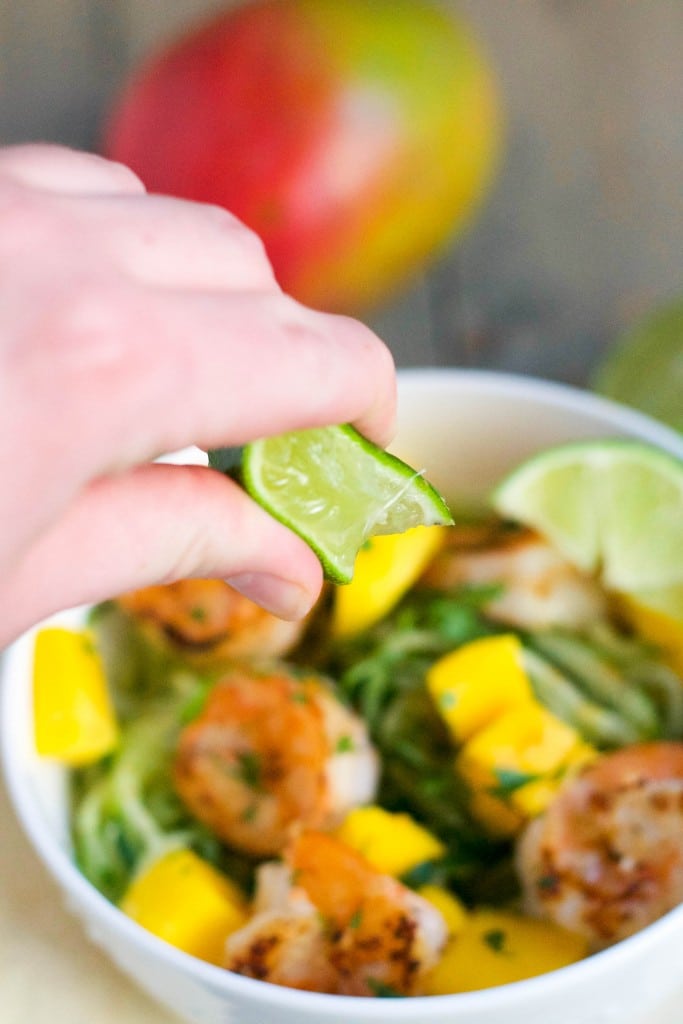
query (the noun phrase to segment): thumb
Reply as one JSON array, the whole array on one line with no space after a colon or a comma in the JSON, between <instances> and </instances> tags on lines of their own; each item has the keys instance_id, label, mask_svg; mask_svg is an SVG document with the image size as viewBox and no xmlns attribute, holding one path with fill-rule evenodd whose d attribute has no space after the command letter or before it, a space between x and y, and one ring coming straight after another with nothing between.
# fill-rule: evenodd
<instances>
[{"instance_id":1,"label":"thumb","mask_svg":"<svg viewBox=\"0 0 683 1024\"><path fill-rule=\"evenodd\" d=\"M118 476L102 478L89 485L72 503L59 522L41 535L0 583L0 605L9 611L3 616L2 639L8 640L55 610L114 597L128 590L189 577L208 576L224 578L235 588L282 618L297 619L308 612L320 592L323 574L317 558L302 540L266 513L238 485L213 470L201 466L154 464L139 467Z\"/></svg>"}]
</instances>

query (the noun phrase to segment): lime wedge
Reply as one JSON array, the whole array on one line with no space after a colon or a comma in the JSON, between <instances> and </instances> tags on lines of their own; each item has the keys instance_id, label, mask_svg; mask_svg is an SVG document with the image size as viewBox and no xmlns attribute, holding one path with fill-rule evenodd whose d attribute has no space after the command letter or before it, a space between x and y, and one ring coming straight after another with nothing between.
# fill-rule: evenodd
<instances>
[{"instance_id":1,"label":"lime wedge","mask_svg":"<svg viewBox=\"0 0 683 1024\"><path fill-rule=\"evenodd\" d=\"M609 397L636 408L683 432L683 301L657 311L643 320L621 338L598 369L593 380L594 389Z\"/></svg>"},{"instance_id":2,"label":"lime wedge","mask_svg":"<svg viewBox=\"0 0 683 1024\"><path fill-rule=\"evenodd\" d=\"M681 615L680 596L683 579L683 463L660 449L637 441L615 439L575 443L553 448L531 458L505 478L493 494L493 504L499 513L532 527L547 537L566 558L583 570L596 574L607 588L630 595L656 595L660 611L670 595L671 614Z\"/></svg>"},{"instance_id":3,"label":"lime wedge","mask_svg":"<svg viewBox=\"0 0 683 1024\"><path fill-rule=\"evenodd\" d=\"M288 433L251 442L244 447L237 458L234 449L209 452L209 464L238 478L252 498L277 519L304 539L320 559L326 578L336 583L348 583L352 577L357 553L369 537L381 534L398 534L418 525L446 525L453 522L449 510L442 496L415 470L395 456L374 445L349 425L336 425Z\"/></svg>"}]
</instances>

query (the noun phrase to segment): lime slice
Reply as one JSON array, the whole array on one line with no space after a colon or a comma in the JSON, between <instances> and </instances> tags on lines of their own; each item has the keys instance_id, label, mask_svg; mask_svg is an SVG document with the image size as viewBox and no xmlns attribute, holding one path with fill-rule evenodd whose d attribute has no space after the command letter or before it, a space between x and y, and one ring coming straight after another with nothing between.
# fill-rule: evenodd
<instances>
[{"instance_id":1,"label":"lime slice","mask_svg":"<svg viewBox=\"0 0 683 1024\"><path fill-rule=\"evenodd\" d=\"M272 515L304 539L320 559L326 578L336 583L348 583L352 577L357 553L369 537L381 534L397 534L419 525L446 525L452 523L450 512L442 496L415 470L395 456L374 445L349 425L337 425L288 433L251 442L242 449L240 458L236 458L234 449L209 452L210 465L237 476L251 496Z\"/></svg>"},{"instance_id":2,"label":"lime slice","mask_svg":"<svg viewBox=\"0 0 683 1024\"><path fill-rule=\"evenodd\" d=\"M677 605L683 578L683 463L658 448L636 441L614 439L576 443L554 448L533 457L511 473L497 488L493 496L494 507L502 514L532 527L548 538L566 558L583 570L598 575L606 587L630 595L656 594L661 605L668 593Z\"/></svg>"},{"instance_id":3,"label":"lime slice","mask_svg":"<svg viewBox=\"0 0 683 1024\"><path fill-rule=\"evenodd\" d=\"M595 390L607 396L634 407L683 432L683 327L683 302L679 302L649 316L622 337L596 372L593 383Z\"/></svg>"}]
</instances>

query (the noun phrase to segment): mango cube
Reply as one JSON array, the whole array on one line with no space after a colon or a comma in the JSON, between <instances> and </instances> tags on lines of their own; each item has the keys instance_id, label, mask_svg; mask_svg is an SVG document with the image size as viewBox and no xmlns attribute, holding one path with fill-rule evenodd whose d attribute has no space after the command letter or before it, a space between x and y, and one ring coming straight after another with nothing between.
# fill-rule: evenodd
<instances>
[{"instance_id":1,"label":"mango cube","mask_svg":"<svg viewBox=\"0 0 683 1024\"><path fill-rule=\"evenodd\" d=\"M236 885L189 849L176 849L162 856L134 879L121 902L122 911L153 934L189 954L217 965L223 963L225 941L228 936L246 923L247 915L244 898Z\"/></svg>"},{"instance_id":2,"label":"mango cube","mask_svg":"<svg viewBox=\"0 0 683 1024\"><path fill-rule=\"evenodd\" d=\"M507 912L487 909L476 909L468 915L461 930L448 944L440 960L427 979L427 994L438 995L475 991L526 979L555 970L584 958L588 952L586 940L554 924Z\"/></svg>"},{"instance_id":3,"label":"mango cube","mask_svg":"<svg viewBox=\"0 0 683 1024\"><path fill-rule=\"evenodd\" d=\"M480 797L473 804L473 811L479 812L486 824L506 835L515 830L515 816L518 822L541 813L547 806L567 772L591 760L595 753L592 747L584 743L577 732L535 701L530 701L505 713L470 739L462 748L456 760L456 768Z\"/></svg>"},{"instance_id":4,"label":"mango cube","mask_svg":"<svg viewBox=\"0 0 683 1024\"><path fill-rule=\"evenodd\" d=\"M442 857L446 851L443 843L427 829L407 814L390 812L374 804L354 809L348 814L336 832L336 837L361 854L378 870L384 873L399 876L422 863Z\"/></svg>"},{"instance_id":5,"label":"mango cube","mask_svg":"<svg viewBox=\"0 0 683 1024\"><path fill-rule=\"evenodd\" d=\"M71 630L59 627L46 627L37 633L34 651L33 676L34 733L37 752L42 756L53 757L72 766L84 765L95 761L114 749L118 741L118 726L109 695L103 664L92 638L88 632Z\"/></svg>"},{"instance_id":6,"label":"mango cube","mask_svg":"<svg viewBox=\"0 0 683 1024\"><path fill-rule=\"evenodd\" d=\"M466 740L506 711L532 699L532 688L523 666L521 641L513 633L479 639L466 644L443 657L432 666L426 677L427 687L448 727L458 742Z\"/></svg>"},{"instance_id":7,"label":"mango cube","mask_svg":"<svg viewBox=\"0 0 683 1024\"><path fill-rule=\"evenodd\" d=\"M371 537L357 555L353 578L349 584L337 588L335 593L331 627L334 637L348 636L370 627L386 615L422 573L445 539L444 528L436 526L419 526L400 534Z\"/></svg>"}]
</instances>

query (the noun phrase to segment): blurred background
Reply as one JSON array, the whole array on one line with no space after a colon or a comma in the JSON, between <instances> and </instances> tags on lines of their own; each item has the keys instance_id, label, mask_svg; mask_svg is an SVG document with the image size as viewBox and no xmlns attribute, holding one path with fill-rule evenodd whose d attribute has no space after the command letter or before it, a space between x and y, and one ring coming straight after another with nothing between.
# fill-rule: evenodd
<instances>
[{"instance_id":1,"label":"blurred background","mask_svg":"<svg viewBox=\"0 0 683 1024\"><path fill-rule=\"evenodd\" d=\"M625 329L651 310L676 299L682 293L683 209L683 6L679 0L638 3L600 0L443 0L437 6L455 13L471 27L496 78L503 112L499 164L493 183L467 227L384 301L359 313L379 331L392 348L399 366L437 364L503 369L585 385ZM183 33L198 17L230 7L226 0L167 0L163 3L128 0L0 0L0 143L45 139L97 150L101 144L103 118L130 73L148 53Z\"/></svg>"}]
</instances>

